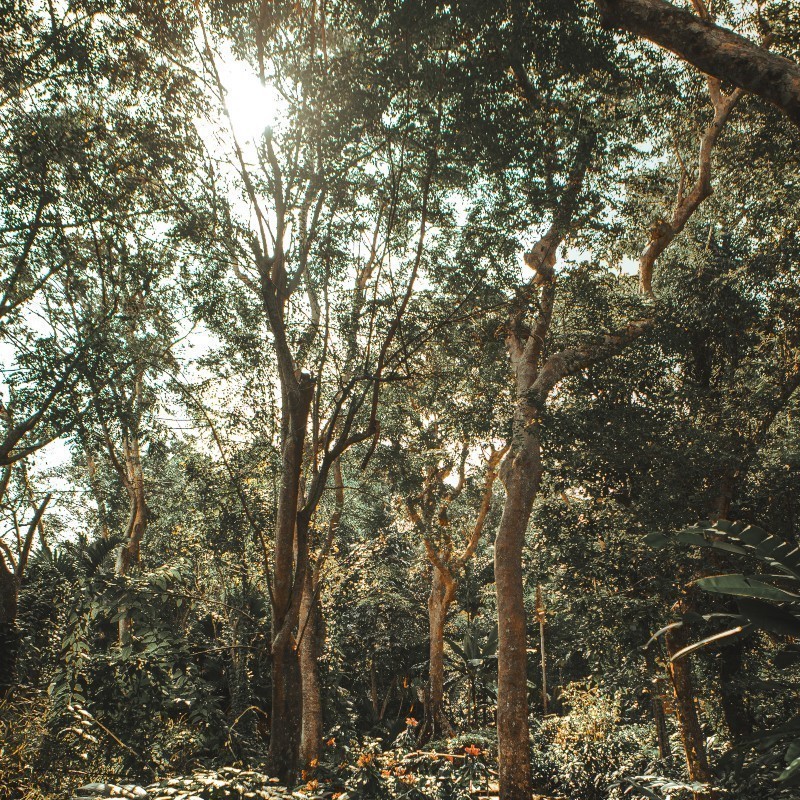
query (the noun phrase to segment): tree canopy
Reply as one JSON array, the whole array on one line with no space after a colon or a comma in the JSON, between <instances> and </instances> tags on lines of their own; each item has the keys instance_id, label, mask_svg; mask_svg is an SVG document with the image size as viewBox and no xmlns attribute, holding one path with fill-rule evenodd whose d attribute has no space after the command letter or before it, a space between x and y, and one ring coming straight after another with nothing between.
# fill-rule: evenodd
<instances>
[{"instance_id":1,"label":"tree canopy","mask_svg":"<svg viewBox=\"0 0 800 800\"><path fill-rule=\"evenodd\" d=\"M776 0L597 0L430 3L426 0L179 1L171 3L8 0L0 30L0 798L99 797L530 798L790 798L800 783L797 556L799 478L800 257L800 40L795 9Z\"/></svg>"}]
</instances>

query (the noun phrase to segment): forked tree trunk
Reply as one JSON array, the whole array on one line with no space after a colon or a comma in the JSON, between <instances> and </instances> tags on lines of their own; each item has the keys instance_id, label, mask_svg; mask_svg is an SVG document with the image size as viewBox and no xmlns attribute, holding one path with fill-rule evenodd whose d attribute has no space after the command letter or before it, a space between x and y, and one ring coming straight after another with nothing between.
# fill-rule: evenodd
<instances>
[{"instance_id":1,"label":"forked tree trunk","mask_svg":"<svg viewBox=\"0 0 800 800\"><path fill-rule=\"evenodd\" d=\"M688 644L684 627L679 627L669 631L665 638L670 663L669 667L675 698L675 707L690 780L702 783L711 783L711 774L705 744L705 740L700 723L697 709L691 663L688 657L683 657L673 661L672 657ZM712 791L702 791L694 793L695 800L714 800L716 794Z\"/></svg>"},{"instance_id":2,"label":"forked tree trunk","mask_svg":"<svg viewBox=\"0 0 800 800\"><path fill-rule=\"evenodd\" d=\"M422 742L445 735L452 735L452 729L444 709L444 632L449 609L455 597L456 590L466 564L474 555L481 539L492 504L493 487L498 474L498 466L508 447L492 448L487 462L482 499L473 528L466 540L464 548L459 555L453 555L453 543L449 533L448 507L462 491L465 485L465 470L468 448L463 445L458 482L452 490L446 492L437 512L436 505L430 502L430 491L438 484L441 489L450 468L430 470L426 486L418 500L422 502L422 511L416 508L414 503L408 502L409 511L422 536L432 569L431 589L428 600L429 630L429 678L426 693L426 718L417 741ZM436 538L429 535L435 517L443 539L447 542L446 547L436 547Z\"/></svg>"},{"instance_id":3,"label":"forked tree trunk","mask_svg":"<svg viewBox=\"0 0 800 800\"><path fill-rule=\"evenodd\" d=\"M299 647L302 695L302 723L300 753L301 763L306 766L311 765L319 759L321 742L323 731L323 716L319 668L323 639L323 622L318 595L314 588L311 570L307 570L300 615L303 626L299 633L300 639Z\"/></svg>"},{"instance_id":4,"label":"forked tree trunk","mask_svg":"<svg viewBox=\"0 0 800 800\"><path fill-rule=\"evenodd\" d=\"M532 792L529 745L526 652L527 646L522 559L526 532L542 471L537 423L527 424L529 416L521 414L518 408L512 445L499 474L506 488L506 499L495 542L494 566L496 586L498 622L498 693L497 716L500 800L530 800Z\"/></svg>"},{"instance_id":5,"label":"forked tree trunk","mask_svg":"<svg viewBox=\"0 0 800 800\"><path fill-rule=\"evenodd\" d=\"M532 792L529 755L527 706L526 631L523 589L522 558L526 529L542 474L539 425L548 397L561 380L622 351L652 327L655 319L651 313L641 319L632 319L612 333L605 333L598 342L547 354L545 348L554 309L556 285L556 250L568 231L581 192L594 141L590 138L582 141L560 205L547 234L523 258L535 276L526 289L534 290L526 299L538 296L537 312L532 320L529 306L520 303L511 314L505 333L515 377L515 406L511 448L501 468L501 478L506 488L506 501L495 544L495 572L499 631L497 728L501 800L530 800ZM730 114L743 93L739 90L724 96L719 81L709 77L708 85L715 116L702 135L696 182L689 188L684 174L670 222L659 228L639 258L640 289L647 295L652 295L653 268L659 257L683 229L693 214L711 193L711 153ZM684 675L679 665L677 684L685 697ZM699 757L692 758L696 775L701 772ZM684 710L696 712L692 702Z\"/></svg>"}]
</instances>

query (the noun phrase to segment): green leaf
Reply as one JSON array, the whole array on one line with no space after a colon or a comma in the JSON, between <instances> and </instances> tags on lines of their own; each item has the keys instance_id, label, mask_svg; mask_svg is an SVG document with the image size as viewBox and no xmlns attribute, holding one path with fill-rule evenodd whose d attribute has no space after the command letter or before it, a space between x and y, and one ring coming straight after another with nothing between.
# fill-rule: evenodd
<instances>
[{"instance_id":1,"label":"green leaf","mask_svg":"<svg viewBox=\"0 0 800 800\"><path fill-rule=\"evenodd\" d=\"M737 601L741 612L750 622L759 627L780 634L794 636L800 636L800 615L793 613L785 608L757 599L744 597Z\"/></svg>"},{"instance_id":2,"label":"green leaf","mask_svg":"<svg viewBox=\"0 0 800 800\"><path fill-rule=\"evenodd\" d=\"M658 531L654 531L644 535L644 540L647 545L654 549L662 549L666 547L670 544L671 539L663 533Z\"/></svg>"},{"instance_id":3,"label":"green leaf","mask_svg":"<svg viewBox=\"0 0 800 800\"><path fill-rule=\"evenodd\" d=\"M800 596L762 581L755 577L738 574L714 576L700 579L695 583L706 591L722 594L772 600L776 602L783 602L800 603Z\"/></svg>"},{"instance_id":4,"label":"green leaf","mask_svg":"<svg viewBox=\"0 0 800 800\"><path fill-rule=\"evenodd\" d=\"M789 786L794 786L800 784L800 756L797 756L781 774L778 779L781 782Z\"/></svg>"}]
</instances>

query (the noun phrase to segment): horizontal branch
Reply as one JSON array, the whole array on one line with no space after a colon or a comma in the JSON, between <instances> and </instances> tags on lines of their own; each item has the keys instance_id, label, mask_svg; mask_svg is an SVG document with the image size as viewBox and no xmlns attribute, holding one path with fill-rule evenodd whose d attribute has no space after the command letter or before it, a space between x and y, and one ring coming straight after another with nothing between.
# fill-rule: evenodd
<instances>
[{"instance_id":1,"label":"horizontal branch","mask_svg":"<svg viewBox=\"0 0 800 800\"><path fill-rule=\"evenodd\" d=\"M778 107L794 122L800 126L800 65L785 57L778 55L738 34L663 0L596 0L605 26L624 30L644 38L674 53L703 72L764 98Z\"/></svg>"}]
</instances>

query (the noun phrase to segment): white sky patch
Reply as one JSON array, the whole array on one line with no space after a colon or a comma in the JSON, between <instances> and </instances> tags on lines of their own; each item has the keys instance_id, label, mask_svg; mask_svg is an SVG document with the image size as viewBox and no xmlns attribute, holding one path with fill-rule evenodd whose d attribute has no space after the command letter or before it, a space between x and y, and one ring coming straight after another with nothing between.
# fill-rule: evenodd
<instances>
[{"instance_id":1,"label":"white sky patch","mask_svg":"<svg viewBox=\"0 0 800 800\"><path fill-rule=\"evenodd\" d=\"M639 269L639 264L638 259L632 258L628 256L623 256L619 265L621 274L633 276L638 275Z\"/></svg>"},{"instance_id":2,"label":"white sky patch","mask_svg":"<svg viewBox=\"0 0 800 800\"><path fill-rule=\"evenodd\" d=\"M217 64L221 80L226 91L226 104L237 136L242 144L250 145L260 140L266 128L277 128L286 116L287 104L276 89L268 83L263 85L249 64L229 56Z\"/></svg>"}]
</instances>

